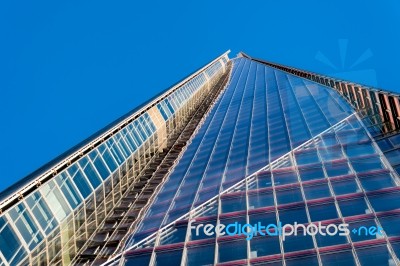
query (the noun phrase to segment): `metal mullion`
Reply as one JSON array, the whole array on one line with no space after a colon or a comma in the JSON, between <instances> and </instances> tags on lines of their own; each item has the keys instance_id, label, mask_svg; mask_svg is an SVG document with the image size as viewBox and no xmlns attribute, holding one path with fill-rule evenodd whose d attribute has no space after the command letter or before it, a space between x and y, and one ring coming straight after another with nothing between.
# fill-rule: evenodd
<instances>
[{"instance_id":1,"label":"metal mullion","mask_svg":"<svg viewBox=\"0 0 400 266\"><path fill-rule=\"evenodd\" d=\"M185 88L183 85L177 92L177 96L179 103L179 107L183 107L181 106L184 104L185 98L184 100L185 95L184 92Z\"/></svg>"},{"instance_id":2,"label":"metal mullion","mask_svg":"<svg viewBox=\"0 0 400 266\"><path fill-rule=\"evenodd\" d=\"M0 250L0 259L2 263L6 266L9 266L9 264L5 257L4 256Z\"/></svg>"},{"instance_id":3,"label":"metal mullion","mask_svg":"<svg viewBox=\"0 0 400 266\"><path fill-rule=\"evenodd\" d=\"M276 84L277 93L279 98L280 111L282 112L284 121L285 121L285 125L287 134L286 134L288 138L289 144L292 151L295 147L293 145L291 137L289 133L290 132L288 126L288 120L286 116L282 99L281 94L279 88L281 87L278 81L275 70L273 71L274 75ZM292 86L289 82L291 89L293 89L293 87ZM294 98L296 98L295 96ZM310 136L312 136L311 134Z\"/></svg>"},{"instance_id":4,"label":"metal mullion","mask_svg":"<svg viewBox=\"0 0 400 266\"><path fill-rule=\"evenodd\" d=\"M363 199L365 200L368 207L371 211L373 213L375 222L379 225L375 210L373 209L371 204L370 203L367 195L359 179L358 174L353 168L351 163L349 163L349 167L351 170L355 175L355 180L360 189L363 194ZM389 248L389 252L393 255L391 250L392 248L389 241L386 236L386 234L385 233L384 237L386 241L386 245L391 248ZM353 242L351 242L354 249L354 254L355 252L357 261L359 261L358 256L355 250L355 248ZM346 158L348 161L347 155L344 155ZM343 147L341 144L341 148L343 149ZM393 256L393 258L396 258L396 256ZM361 265L361 263L358 264Z\"/></svg>"}]
</instances>

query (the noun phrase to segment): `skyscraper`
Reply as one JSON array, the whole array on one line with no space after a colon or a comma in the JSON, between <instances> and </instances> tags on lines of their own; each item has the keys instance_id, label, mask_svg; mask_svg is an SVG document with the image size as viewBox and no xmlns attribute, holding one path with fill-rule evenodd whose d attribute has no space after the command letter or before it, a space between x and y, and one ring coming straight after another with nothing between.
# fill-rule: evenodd
<instances>
[{"instance_id":1,"label":"skyscraper","mask_svg":"<svg viewBox=\"0 0 400 266\"><path fill-rule=\"evenodd\" d=\"M212 264L233 265L397 265L400 257L400 231L396 225L400 218L400 117L400 103L398 95L253 58L241 52L236 58L228 59L228 51L194 73L14 185L1 194L0 241L0 265L100 265L208 265ZM315 234L307 231L310 224L336 228L347 223L349 234ZM280 225L302 225L297 235L282 232ZM221 234L212 230L221 225L232 225L236 232ZM257 230L251 225L275 225ZM248 225L245 231L237 228Z\"/></svg>"}]
</instances>

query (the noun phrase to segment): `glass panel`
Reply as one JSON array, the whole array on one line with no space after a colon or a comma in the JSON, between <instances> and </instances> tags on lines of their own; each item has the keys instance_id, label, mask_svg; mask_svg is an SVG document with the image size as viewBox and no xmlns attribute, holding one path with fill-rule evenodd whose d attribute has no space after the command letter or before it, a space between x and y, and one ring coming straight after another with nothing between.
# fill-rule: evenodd
<instances>
[{"instance_id":1,"label":"glass panel","mask_svg":"<svg viewBox=\"0 0 400 266\"><path fill-rule=\"evenodd\" d=\"M348 228L350 231L350 235L352 242L371 240L380 238L384 237L376 230L374 233L370 233L369 229L372 227L378 228L374 220L362 220L364 221L349 222L349 224Z\"/></svg>"},{"instance_id":2,"label":"glass panel","mask_svg":"<svg viewBox=\"0 0 400 266\"><path fill-rule=\"evenodd\" d=\"M364 190L369 191L382 189L384 188L396 186L396 185L390 173L383 173L381 174L377 174L365 176L360 177L360 181L364 189Z\"/></svg>"},{"instance_id":3,"label":"glass panel","mask_svg":"<svg viewBox=\"0 0 400 266\"><path fill-rule=\"evenodd\" d=\"M70 212L71 210L62 195L58 188L55 185L53 181L51 181L41 186L40 190L41 194L52 211L54 215L58 220L59 221L63 220Z\"/></svg>"},{"instance_id":4,"label":"glass panel","mask_svg":"<svg viewBox=\"0 0 400 266\"><path fill-rule=\"evenodd\" d=\"M324 178L324 173L321 166L317 166L319 167L307 168L299 168L299 170L300 176L302 181L306 181L318 179Z\"/></svg>"},{"instance_id":5,"label":"glass panel","mask_svg":"<svg viewBox=\"0 0 400 266\"><path fill-rule=\"evenodd\" d=\"M378 246L366 248L360 248L356 249L356 252L358 256L359 260L363 266L387 265L394 265L396 264L394 260L390 254L386 246L386 245L382 246Z\"/></svg>"},{"instance_id":6,"label":"glass panel","mask_svg":"<svg viewBox=\"0 0 400 266\"><path fill-rule=\"evenodd\" d=\"M242 259L246 259L247 257L247 247L246 240L239 240L235 241L227 242L229 241L223 241L219 242L219 262L225 262Z\"/></svg>"},{"instance_id":7,"label":"glass panel","mask_svg":"<svg viewBox=\"0 0 400 266\"><path fill-rule=\"evenodd\" d=\"M310 249L314 248L314 243L313 245L312 237L308 235L303 235L303 232L300 231L302 230L298 230L298 234L296 237L294 234L289 236L286 236L285 240L283 241L284 249L285 252L290 252L302 250Z\"/></svg>"},{"instance_id":8,"label":"glass panel","mask_svg":"<svg viewBox=\"0 0 400 266\"><path fill-rule=\"evenodd\" d=\"M319 205L314 205L308 206L312 222L313 221L320 221L338 218L338 214L337 213L335 204L332 202L331 202Z\"/></svg>"},{"instance_id":9,"label":"glass panel","mask_svg":"<svg viewBox=\"0 0 400 266\"><path fill-rule=\"evenodd\" d=\"M304 186L304 192L307 200L309 200L326 197L330 197L331 195L328 185L328 183L320 183L322 184L318 184L311 186Z\"/></svg>"},{"instance_id":10,"label":"glass panel","mask_svg":"<svg viewBox=\"0 0 400 266\"><path fill-rule=\"evenodd\" d=\"M102 182L100 177L92 165L91 162L88 162L84 167L82 164L82 160L79 163L81 166L87 178L90 182L92 185L92 186L94 189L98 187L101 183ZM86 158L82 158L84 159L88 160Z\"/></svg>"},{"instance_id":11,"label":"glass panel","mask_svg":"<svg viewBox=\"0 0 400 266\"><path fill-rule=\"evenodd\" d=\"M215 246L214 244L209 244L211 245L206 245L190 247L190 245L187 250L187 265L190 266L210 265L214 264L214 260Z\"/></svg>"},{"instance_id":12,"label":"glass panel","mask_svg":"<svg viewBox=\"0 0 400 266\"><path fill-rule=\"evenodd\" d=\"M376 212L392 210L400 208L400 193L392 193L388 194L381 194L374 196L369 196L369 200L372 206Z\"/></svg>"},{"instance_id":13,"label":"glass panel","mask_svg":"<svg viewBox=\"0 0 400 266\"><path fill-rule=\"evenodd\" d=\"M6 259L8 261L10 261L13 256L19 251L23 254L19 254L19 260L20 260L22 256L26 256L27 254L25 250L23 248L19 248L23 246L19 239L14 232L10 225L5 221L4 217L0 217L0 222L3 224L7 224L1 229L0 234L0 249L3 255ZM14 262L16 263L18 260Z\"/></svg>"},{"instance_id":14,"label":"glass panel","mask_svg":"<svg viewBox=\"0 0 400 266\"><path fill-rule=\"evenodd\" d=\"M273 173L274 181L275 186L287 184L294 183L298 182L298 178L296 173L291 171L289 172L275 172Z\"/></svg>"},{"instance_id":15,"label":"glass panel","mask_svg":"<svg viewBox=\"0 0 400 266\"><path fill-rule=\"evenodd\" d=\"M132 256L126 255L126 257L127 261L124 264L124 265L129 266L146 265L150 265L151 253L145 253L147 254L143 254Z\"/></svg>"},{"instance_id":16,"label":"glass panel","mask_svg":"<svg viewBox=\"0 0 400 266\"><path fill-rule=\"evenodd\" d=\"M38 192L35 192L29 196L26 200L26 202L31 211L35 217L39 224L46 234L50 233L57 225L57 222L53 215L48 206L44 201Z\"/></svg>"},{"instance_id":17,"label":"glass panel","mask_svg":"<svg viewBox=\"0 0 400 266\"><path fill-rule=\"evenodd\" d=\"M246 200L245 193L243 193L234 198L230 197L221 197L221 212L224 213L237 211L246 210Z\"/></svg>"},{"instance_id":18,"label":"glass panel","mask_svg":"<svg viewBox=\"0 0 400 266\"><path fill-rule=\"evenodd\" d=\"M345 194L361 192L361 191L359 188L357 183L353 177L348 179L333 181L332 179L331 183L335 194L337 195L341 195Z\"/></svg>"},{"instance_id":19,"label":"glass panel","mask_svg":"<svg viewBox=\"0 0 400 266\"><path fill-rule=\"evenodd\" d=\"M356 265L355 259L351 250L346 251L336 252L325 254L321 254L321 260L324 266L330 266L347 265L351 266L352 265Z\"/></svg>"},{"instance_id":20,"label":"glass panel","mask_svg":"<svg viewBox=\"0 0 400 266\"><path fill-rule=\"evenodd\" d=\"M293 224L296 222L299 224L307 223L308 221L307 214L304 206L301 206L301 207L279 210L279 219L282 224L282 225L289 224Z\"/></svg>"},{"instance_id":21,"label":"glass panel","mask_svg":"<svg viewBox=\"0 0 400 266\"><path fill-rule=\"evenodd\" d=\"M276 254L280 254L280 250L279 237L269 236L258 236L260 237L255 237L250 240L251 258L259 257L264 256Z\"/></svg>"},{"instance_id":22,"label":"glass panel","mask_svg":"<svg viewBox=\"0 0 400 266\"><path fill-rule=\"evenodd\" d=\"M300 187L293 186L292 188L283 190L277 190L276 193L277 200L278 204L285 204L290 203L303 201L303 198L301 192Z\"/></svg>"},{"instance_id":23,"label":"glass panel","mask_svg":"<svg viewBox=\"0 0 400 266\"><path fill-rule=\"evenodd\" d=\"M351 171L348 164L346 163L329 163L329 162L324 164L328 177L332 177L350 174L351 172Z\"/></svg>"},{"instance_id":24,"label":"glass panel","mask_svg":"<svg viewBox=\"0 0 400 266\"><path fill-rule=\"evenodd\" d=\"M365 198L356 198L354 199L344 200L338 201L339 206L342 214L344 216L351 216L356 215L367 214L371 212L368 207L364 199Z\"/></svg>"},{"instance_id":25,"label":"glass panel","mask_svg":"<svg viewBox=\"0 0 400 266\"><path fill-rule=\"evenodd\" d=\"M62 173L56 177L56 181L60 188L63 194L72 208L73 209L75 209L82 201L80 194L77 191L71 180L69 178L66 172L65 172L63 173Z\"/></svg>"},{"instance_id":26,"label":"glass panel","mask_svg":"<svg viewBox=\"0 0 400 266\"><path fill-rule=\"evenodd\" d=\"M182 256L182 250L180 249L178 250L161 251L157 251L156 254L156 265L159 266L180 265Z\"/></svg>"},{"instance_id":27,"label":"glass panel","mask_svg":"<svg viewBox=\"0 0 400 266\"><path fill-rule=\"evenodd\" d=\"M80 169L75 165L72 165L68 170L69 175L73 178L72 179L83 198L87 198L87 197L90 193L91 195L92 189L89 183L86 178L82 173Z\"/></svg>"},{"instance_id":28,"label":"glass panel","mask_svg":"<svg viewBox=\"0 0 400 266\"><path fill-rule=\"evenodd\" d=\"M248 198L249 196L249 209L260 208L274 205L274 200L273 193L272 191L268 191L262 192L256 191L258 192L253 192L249 193Z\"/></svg>"},{"instance_id":29,"label":"glass panel","mask_svg":"<svg viewBox=\"0 0 400 266\"><path fill-rule=\"evenodd\" d=\"M395 216L381 217L379 219L384 231L385 231L386 235L390 237L395 236L397 237L400 236L400 226L398 226L400 223L400 216L396 215Z\"/></svg>"},{"instance_id":30,"label":"glass panel","mask_svg":"<svg viewBox=\"0 0 400 266\"><path fill-rule=\"evenodd\" d=\"M38 227L35 223L33 219L26 209L25 205L22 202L9 211L9 214L13 223L27 244L31 251L39 242L43 240L43 237Z\"/></svg>"},{"instance_id":31,"label":"glass panel","mask_svg":"<svg viewBox=\"0 0 400 266\"><path fill-rule=\"evenodd\" d=\"M303 257L288 258L284 261L286 261L286 265L289 266L308 265L312 266L313 265L319 265L318 259L317 256L307 256Z\"/></svg>"},{"instance_id":32,"label":"glass panel","mask_svg":"<svg viewBox=\"0 0 400 266\"><path fill-rule=\"evenodd\" d=\"M94 151L89 155L95 167L99 173L102 179L105 180L110 174L110 173L106 165L102 159L101 156L98 155L96 151Z\"/></svg>"}]
</instances>

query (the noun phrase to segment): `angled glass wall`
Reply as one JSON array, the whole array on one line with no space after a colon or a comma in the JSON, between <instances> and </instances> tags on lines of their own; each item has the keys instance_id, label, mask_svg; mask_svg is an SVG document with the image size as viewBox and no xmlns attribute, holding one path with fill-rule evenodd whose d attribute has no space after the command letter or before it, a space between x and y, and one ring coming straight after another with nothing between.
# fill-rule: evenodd
<instances>
[{"instance_id":1,"label":"angled glass wall","mask_svg":"<svg viewBox=\"0 0 400 266\"><path fill-rule=\"evenodd\" d=\"M208 115L170 175L148 210L145 217L126 246L129 246L176 219L242 179L330 127L354 112L348 104L335 92L317 84L301 79L264 65L244 58L233 59L233 69L229 85Z\"/></svg>"},{"instance_id":2,"label":"angled glass wall","mask_svg":"<svg viewBox=\"0 0 400 266\"><path fill-rule=\"evenodd\" d=\"M275 160L263 168L215 196L210 201L198 206L178 220L164 227L149 237L131 246L118 261L108 263L112 265L136 265L140 263L152 265L208 265L212 264L225 265L374 265L395 265L399 263L399 231L392 225L399 220L400 199L399 178L366 130L357 115L353 114L343 120ZM198 224L225 225L234 223L243 224L294 224L294 222L305 226L320 223L324 225L347 223L351 234L345 236L335 235L291 235L284 238L271 229L269 236L265 230L235 236L199 233L194 229ZM352 232L363 226L382 228L382 235Z\"/></svg>"}]
</instances>

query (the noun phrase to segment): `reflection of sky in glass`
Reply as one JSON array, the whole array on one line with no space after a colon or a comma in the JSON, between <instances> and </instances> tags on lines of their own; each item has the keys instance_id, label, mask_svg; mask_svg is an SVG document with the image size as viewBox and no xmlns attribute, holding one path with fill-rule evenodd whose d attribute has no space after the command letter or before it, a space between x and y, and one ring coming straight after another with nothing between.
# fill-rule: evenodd
<instances>
[{"instance_id":1,"label":"reflection of sky in glass","mask_svg":"<svg viewBox=\"0 0 400 266\"><path fill-rule=\"evenodd\" d=\"M156 198L140 227L139 232L151 231L176 219L186 213L192 208L202 203L241 180L246 176L254 172L345 118L352 112L349 106L333 91L315 83L301 79L266 66L246 59L239 59L234 61L234 66L229 86L216 104L178 163Z\"/></svg>"}]
</instances>

